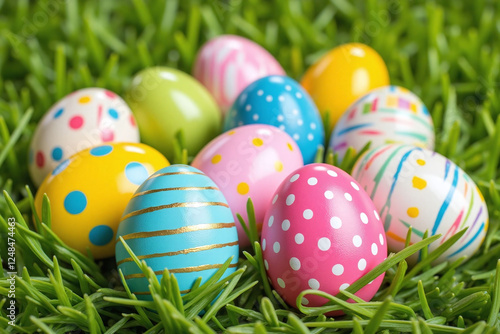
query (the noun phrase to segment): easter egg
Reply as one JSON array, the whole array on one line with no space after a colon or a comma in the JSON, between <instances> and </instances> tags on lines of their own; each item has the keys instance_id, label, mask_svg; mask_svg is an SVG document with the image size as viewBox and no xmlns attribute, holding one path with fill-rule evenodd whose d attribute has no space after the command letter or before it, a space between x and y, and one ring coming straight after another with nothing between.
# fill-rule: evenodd
<instances>
[{"instance_id":1,"label":"easter egg","mask_svg":"<svg viewBox=\"0 0 500 334\"><path fill-rule=\"evenodd\" d=\"M238 95L244 88L257 79L273 74L282 75L286 74L281 66L269 52L259 45L243 37L232 35L222 35L210 40L202 46L197 55L193 69L193 75L198 80L207 88L214 97L224 114L231 106Z\"/></svg>"},{"instance_id":2,"label":"easter egg","mask_svg":"<svg viewBox=\"0 0 500 334\"><path fill-rule=\"evenodd\" d=\"M74 92L66 96L51 107L38 124L30 144L29 157L29 171L32 179L36 186L40 185L44 179L55 167L75 153L90 147L109 142L139 142L139 131L131 111L123 99L111 91L100 88L86 88Z\"/></svg>"},{"instance_id":3,"label":"easter egg","mask_svg":"<svg viewBox=\"0 0 500 334\"><path fill-rule=\"evenodd\" d=\"M303 158L297 145L289 135L273 126L260 124L255 124L239 127L222 134L209 143L193 160L192 165L205 173L214 181L225 196L234 215L234 220L238 222L236 214L240 214L246 222L248 218L246 206L249 197L253 201L257 226L260 231L265 212L272 199L272 195L283 179L290 173L303 165ZM240 246L247 246L249 241L239 222L237 226Z\"/></svg>"},{"instance_id":4,"label":"easter egg","mask_svg":"<svg viewBox=\"0 0 500 334\"><path fill-rule=\"evenodd\" d=\"M170 161L174 156L174 140L179 130L184 133L184 144L189 154L194 156L203 146L220 133L221 114L213 98L203 86L188 74L172 68L162 67L153 67L141 71L134 77L125 97L137 119L143 142L155 148L165 155Z\"/></svg>"},{"instance_id":5,"label":"easter egg","mask_svg":"<svg viewBox=\"0 0 500 334\"><path fill-rule=\"evenodd\" d=\"M408 227L412 227L411 243L421 240L425 231L430 236L441 234L441 238L429 246L429 252L433 250L461 230L468 227L466 233L449 249L437 259L436 263L454 260L465 255L470 256L476 252L484 239L488 226L488 211L482 194L472 179L455 164L440 154L418 147L407 145L390 144L368 151L355 164L352 174L370 195L379 212L386 231L389 250L398 251L404 248ZM410 264L418 261L418 254L409 259Z\"/></svg>"},{"instance_id":6,"label":"easter egg","mask_svg":"<svg viewBox=\"0 0 500 334\"><path fill-rule=\"evenodd\" d=\"M387 258L387 247L384 229L374 205L369 196L350 175L338 168L325 164L309 164L291 173L281 184L274 194L272 204L267 210L262 231L261 245L267 274L274 288L288 304L295 306L298 295L306 289L320 290L335 295L341 290L345 289ZM382 274L371 283L359 290L355 295L369 302L381 285L384 275ZM308 295L300 302L311 307L321 306L328 300L314 295Z\"/></svg>"},{"instance_id":7,"label":"easter egg","mask_svg":"<svg viewBox=\"0 0 500 334\"><path fill-rule=\"evenodd\" d=\"M77 153L64 161L59 165L48 175L39 188L35 198L36 211L41 215L43 196L46 192L51 204L51 228L67 245L85 254L88 247L94 258L100 259L113 256L115 247L113 240L123 211L135 191L146 178L157 170L169 165L164 156L154 149L146 145L137 143L114 143L87 149Z\"/></svg>"},{"instance_id":8,"label":"easter egg","mask_svg":"<svg viewBox=\"0 0 500 334\"><path fill-rule=\"evenodd\" d=\"M338 155L341 160L349 146L358 151L362 149L367 143L371 142L370 149L389 143L409 144L423 147L433 150L434 146L434 128L432 119L425 105L417 96L403 87L387 86L373 90L361 98L348 108L336 125L330 140L330 146Z\"/></svg>"},{"instance_id":9,"label":"easter egg","mask_svg":"<svg viewBox=\"0 0 500 334\"><path fill-rule=\"evenodd\" d=\"M368 46L360 43L348 43L334 48L321 58L307 70L301 82L304 88L308 91L321 113L329 113L330 127L331 129L347 108L356 100L375 88L389 85L389 76L387 68L383 60L377 52Z\"/></svg>"},{"instance_id":10,"label":"easter egg","mask_svg":"<svg viewBox=\"0 0 500 334\"><path fill-rule=\"evenodd\" d=\"M202 276L202 284L208 279L232 256L231 264L222 277L224 277L234 272L237 265L239 250L236 228L231 211L224 196L211 179L197 169L186 165L172 165L158 171L147 179L137 190L124 211L116 238L121 237L140 260L146 261L147 265L153 269L160 279L166 267L177 279L181 293L188 293L196 279ZM116 244L116 259L118 267L123 273L129 288L141 299L151 299L148 288L149 282L119 240Z\"/></svg>"},{"instance_id":11,"label":"easter egg","mask_svg":"<svg viewBox=\"0 0 500 334\"><path fill-rule=\"evenodd\" d=\"M319 146L324 145L324 129L320 115L314 103L304 89L294 80L288 77L275 75L262 78L256 81L243 90L226 116L224 129L228 130L238 126L257 123L273 125L288 133L296 142L302 153L305 164L313 162Z\"/></svg>"}]
</instances>

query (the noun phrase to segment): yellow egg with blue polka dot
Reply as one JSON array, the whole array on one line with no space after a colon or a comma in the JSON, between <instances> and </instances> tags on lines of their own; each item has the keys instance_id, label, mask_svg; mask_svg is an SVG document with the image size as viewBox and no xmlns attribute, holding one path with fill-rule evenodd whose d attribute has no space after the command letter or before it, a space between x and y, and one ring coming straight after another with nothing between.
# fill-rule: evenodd
<instances>
[{"instance_id":1,"label":"yellow egg with blue polka dot","mask_svg":"<svg viewBox=\"0 0 500 334\"><path fill-rule=\"evenodd\" d=\"M154 172L169 165L168 160L160 153L147 145L135 143L113 143L87 149L75 154L62 162L45 178L38 191L35 198L35 206L37 213L41 215L43 193L48 195L51 205L51 228L67 245L85 254L89 249L93 257L99 259L114 256L115 245L113 241L119 224L121 215L136 189Z\"/></svg>"}]
</instances>

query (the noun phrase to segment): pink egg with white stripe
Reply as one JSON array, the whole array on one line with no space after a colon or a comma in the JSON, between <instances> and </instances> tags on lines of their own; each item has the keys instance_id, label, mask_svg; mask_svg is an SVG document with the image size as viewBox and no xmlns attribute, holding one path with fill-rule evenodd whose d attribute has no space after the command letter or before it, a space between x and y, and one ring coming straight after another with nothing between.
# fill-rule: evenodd
<instances>
[{"instance_id":1,"label":"pink egg with white stripe","mask_svg":"<svg viewBox=\"0 0 500 334\"><path fill-rule=\"evenodd\" d=\"M231 107L234 101L244 88L256 80L269 75L286 75L284 70L278 62L269 52L259 45L243 37L232 35L223 35L212 39L203 45L198 54L193 69L193 76L203 84L211 92L224 114Z\"/></svg>"},{"instance_id":2,"label":"pink egg with white stripe","mask_svg":"<svg viewBox=\"0 0 500 334\"><path fill-rule=\"evenodd\" d=\"M102 88L86 88L72 92L54 104L44 116L38 124L30 144L29 157L29 171L34 184L39 186L47 175L63 161L72 155L87 148L111 142L139 142L139 131L132 113L129 107L122 98L113 92Z\"/></svg>"},{"instance_id":3,"label":"pink egg with white stripe","mask_svg":"<svg viewBox=\"0 0 500 334\"><path fill-rule=\"evenodd\" d=\"M435 138L433 122L426 106L418 96L403 87L395 86L386 86L373 90L352 104L345 112L334 128L330 141L330 147L342 160L348 147L352 147L357 151L361 150L365 145L371 142L370 148L376 148L382 145L390 143L408 144L433 150Z\"/></svg>"},{"instance_id":4,"label":"pink egg with white stripe","mask_svg":"<svg viewBox=\"0 0 500 334\"><path fill-rule=\"evenodd\" d=\"M296 306L297 296L306 289L320 290L335 295L350 285L383 261L387 256L386 236L379 216L369 196L350 175L338 168L327 164L310 164L295 171L285 179L275 193L271 205L267 210L262 231L261 245L267 274L274 288L289 305ZM357 292L357 296L367 301L373 297L382 283L383 274ZM308 306L320 306L327 302L324 298L310 294L305 296L300 302Z\"/></svg>"}]
</instances>

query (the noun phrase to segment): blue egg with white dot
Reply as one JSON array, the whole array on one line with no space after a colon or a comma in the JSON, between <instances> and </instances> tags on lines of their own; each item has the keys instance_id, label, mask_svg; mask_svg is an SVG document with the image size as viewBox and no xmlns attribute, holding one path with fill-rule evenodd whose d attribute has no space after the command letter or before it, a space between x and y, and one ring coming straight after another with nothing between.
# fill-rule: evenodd
<instances>
[{"instance_id":1,"label":"blue egg with white dot","mask_svg":"<svg viewBox=\"0 0 500 334\"><path fill-rule=\"evenodd\" d=\"M190 292L195 281L201 276L201 285L211 277L229 260L229 266L222 277L226 277L236 270L239 251L237 230L232 213L224 196L213 181L201 171L193 167L185 165L172 165L158 171L149 177L136 191L123 213L117 233L116 252L117 266L123 273L127 285L139 299L151 300L147 280L122 243L120 236L139 259L146 261L160 280L165 269L176 276L182 294Z\"/></svg>"},{"instance_id":2,"label":"blue egg with white dot","mask_svg":"<svg viewBox=\"0 0 500 334\"><path fill-rule=\"evenodd\" d=\"M298 82L287 76L272 75L257 80L245 88L237 98L225 118L224 129L226 131L239 126L250 124L268 124L279 128L287 133L295 140L301 151L305 164L313 162L319 147L324 145L325 135L321 116L315 104L311 98Z\"/></svg>"}]
</instances>

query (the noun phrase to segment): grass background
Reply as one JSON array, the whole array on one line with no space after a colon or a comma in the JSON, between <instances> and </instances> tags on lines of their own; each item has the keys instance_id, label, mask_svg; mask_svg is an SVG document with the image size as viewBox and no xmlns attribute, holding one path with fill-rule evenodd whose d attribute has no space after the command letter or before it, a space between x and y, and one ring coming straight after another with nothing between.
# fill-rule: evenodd
<instances>
[{"instance_id":1,"label":"grass background","mask_svg":"<svg viewBox=\"0 0 500 334\"><path fill-rule=\"evenodd\" d=\"M268 1L257 0L197 1L158 0L90 1L61 0L13 1L0 0L0 186L5 192L0 201L0 254L6 269L8 217L16 217L17 272L16 285L17 327L8 326L6 307L9 302L7 272L0 269L0 331L30 333L38 329L48 333L78 332L107 333L147 332L152 333L267 333L311 333L348 332L363 333L412 331L418 333L482 333L499 331L500 277L497 261L500 256L499 232L500 184L498 177L500 152L499 49L500 18L496 1L317 0L313 1L286 0ZM167 273L160 282L144 267L151 280L152 302L137 301L122 285L113 260L95 262L66 247L50 230L50 212L47 200L42 217L31 217L33 187L27 173L27 153L30 138L38 121L53 103L71 91L90 86L105 87L121 95L136 72L151 65L171 66L190 72L197 50L207 39L223 33L243 35L264 46L276 57L291 77L299 79L307 67L333 46L347 42L363 42L376 49L388 65L392 83L409 88L421 97L430 110L436 127L437 141L436 150L459 164L477 183L487 200L491 222L486 242L473 259L431 267L430 263L448 244L427 255L424 247L435 239L429 238L393 256L339 296L329 296L332 305L317 309L301 307L301 312L288 308L271 290L265 276L258 243L242 257L240 270L217 284L215 279L181 298L174 277ZM384 270L386 274L385 283L373 301L347 305L343 300ZM404 259L420 248L424 248L424 260L413 268L408 268ZM341 308L347 315L334 319L325 317L322 312ZM217 303L209 302L221 292ZM255 222L249 221L251 233Z\"/></svg>"}]
</instances>

